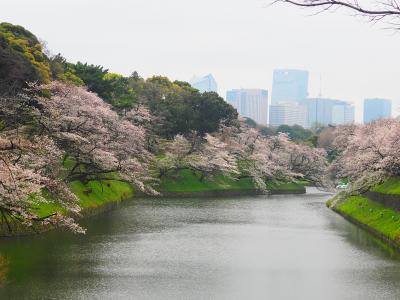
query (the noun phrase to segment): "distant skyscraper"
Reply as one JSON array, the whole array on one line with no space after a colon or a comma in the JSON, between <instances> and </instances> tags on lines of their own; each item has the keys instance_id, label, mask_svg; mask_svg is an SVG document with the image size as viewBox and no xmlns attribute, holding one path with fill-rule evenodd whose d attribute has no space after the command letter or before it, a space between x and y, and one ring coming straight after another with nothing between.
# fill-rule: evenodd
<instances>
[{"instance_id":1,"label":"distant skyscraper","mask_svg":"<svg viewBox=\"0 0 400 300\"><path fill-rule=\"evenodd\" d=\"M308 72L301 70L280 69L274 70L273 77L271 104L277 104L282 103L293 102L302 103L306 98L308 94Z\"/></svg>"},{"instance_id":2,"label":"distant skyscraper","mask_svg":"<svg viewBox=\"0 0 400 300\"><path fill-rule=\"evenodd\" d=\"M288 126L299 125L305 128L306 118L306 106L296 103L287 102L289 103L274 104L270 106L270 114L269 125L273 127L277 127L281 125L290 125Z\"/></svg>"},{"instance_id":3,"label":"distant skyscraper","mask_svg":"<svg viewBox=\"0 0 400 300\"><path fill-rule=\"evenodd\" d=\"M235 107L241 116L250 118L257 122L258 124L267 125L268 111L268 91L260 89L236 89L227 91L227 95L226 99L228 103Z\"/></svg>"},{"instance_id":4,"label":"distant skyscraper","mask_svg":"<svg viewBox=\"0 0 400 300\"><path fill-rule=\"evenodd\" d=\"M369 99L365 99L364 102L364 124L366 124L372 121L384 118L390 118L391 116L392 105L391 100L376 98L373 98Z\"/></svg>"},{"instance_id":5,"label":"distant skyscraper","mask_svg":"<svg viewBox=\"0 0 400 300\"><path fill-rule=\"evenodd\" d=\"M354 107L348 103L344 101L334 99L320 98L307 98L305 102L307 109L307 114L306 127L311 128L315 126L340 125L341 124L350 124L354 122Z\"/></svg>"},{"instance_id":6,"label":"distant skyscraper","mask_svg":"<svg viewBox=\"0 0 400 300\"><path fill-rule=\"evenodd\" d=\"M217 83L213 76L214 75L209 74L209 75L202 77L193 77L190 83L192 87L198 89L201 93L206 92L217 92L218 88Z\"/></svg>"}]
</instances>

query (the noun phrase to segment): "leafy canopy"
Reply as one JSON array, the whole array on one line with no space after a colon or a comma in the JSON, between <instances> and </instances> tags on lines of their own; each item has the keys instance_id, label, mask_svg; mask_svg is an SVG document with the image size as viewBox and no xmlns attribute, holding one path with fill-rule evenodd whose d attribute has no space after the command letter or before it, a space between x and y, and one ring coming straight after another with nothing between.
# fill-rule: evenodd
<instances>
[{"instance_id":1,"label":"leafy canopy","mask_svg":"<svg viewBox=\"0 0 400 300\"><path fill-rule=\"evenodd\" d=\"M25 83L29 81L37 81L41 83L49 83L51 79L51 72L48 58L43 52L43 47L35 35L21 26L13 25L9 23L0 23L0 92L5 93L12 93L21 88L25 87Z\"/></svg>"}]
</instances>

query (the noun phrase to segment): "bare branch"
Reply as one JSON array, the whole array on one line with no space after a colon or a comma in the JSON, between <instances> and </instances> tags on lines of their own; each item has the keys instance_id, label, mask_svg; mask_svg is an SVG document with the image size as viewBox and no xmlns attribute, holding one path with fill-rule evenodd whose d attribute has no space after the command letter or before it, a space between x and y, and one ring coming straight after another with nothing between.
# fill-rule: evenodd
<instances>
[{"instance_id":1,"label":"bare branch","mask_svg":"<svg viewBox=\"0 0 400 300\"><path fill-rule=\"evenodd\" d=\"M376 23L385 20L389 21L387 23L389 24L397 30L399 26L400 20L400 8L399 3L395 0L386 0L382 1L376 0L373 8L369 8L361 4L356 0L341 1L335 0L277 0L272 3L282 2L301 7L310 8L320 8L320 10L314 14L319 14L323 12L337 8L344 7L349 9L355 12L359 15L368 18L370 22Z\"/></svg>"}]
</instances>

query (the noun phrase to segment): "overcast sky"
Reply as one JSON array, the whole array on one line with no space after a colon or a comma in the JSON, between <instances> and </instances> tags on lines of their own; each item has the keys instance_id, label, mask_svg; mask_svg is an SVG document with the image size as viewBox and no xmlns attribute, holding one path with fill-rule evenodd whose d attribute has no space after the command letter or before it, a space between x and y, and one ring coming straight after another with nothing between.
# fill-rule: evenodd
<instances>
[{"instance_id":1,"label":"overcast sky","mask_svg":"<svg viewBox=\"0 0 400 300\"><path fill-rule=\"evenodd\" d=\"M237 88L262 88L271 90L273 68L298 68L310 71L309 95L315 96L319 94L321 76L323 96L342 99L356 104L356 120L362 120L362 100L367 97L384 97L394 100L395 109L400 98L400 70L399 65L400 33L395 34L391 31L381 29L385 26L373 26L362 19L353 17L347 10L310 17L311 11L280 4L270 5L269 1L259 0L56 0L1 0L0 20L22 25L47 42L48 48L54 53L61 52L69 61L80 61L103 65L112 71L126 75L136 70L144 77L155 75L165 75L173 79L190 80L193 75L213 74L218 82L220 95L225 96L226 89Z\"/></svg>"}]
</instances>

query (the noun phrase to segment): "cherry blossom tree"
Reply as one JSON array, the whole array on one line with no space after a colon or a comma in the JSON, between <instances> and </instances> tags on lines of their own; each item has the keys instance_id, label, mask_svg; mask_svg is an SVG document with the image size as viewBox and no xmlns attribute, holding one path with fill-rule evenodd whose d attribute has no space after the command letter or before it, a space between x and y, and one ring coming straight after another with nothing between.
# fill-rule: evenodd
<instances>
[{"instance_id":1,"label":"cherry blossom tree","mask_svg":"<svg viewBox=\"0 0 400 300\"><path fill-rule=\"evenodd\" d=\"M229 153L229 152L226 148L227 145L218 138L209 134L206 134L202 143L199 141L200 137L189 139L181 135L177 135L174 140L167 144L165 153L162 157L158 159L156 164L159 178L160 177L173 173L175 174L181 170L188 169L201 173L200 180L218 174L222 174L226 176L232 176L238 173L235 157Z\"/></svg>"},{"instance_id":2,"label":"cherry blossom tree","mask_svg":"<svg viewBox=\"0 0 400 300\"><path fill-rule=\"evenodd\" d=\"M145 141L145 147L149 152L154 153L159 152L159 146L160 138L157 134L155 130L156 124L159 124L160 118L155 116L151 114L148 108L142 103L138 102L124 115L124 120L127 120L133 124L137 126L141 127L146 130Z\"/></svg>"},{"instance_id":3,"label":"cherry blossom tree","mask_svg":"<svg viewBox=\"0 0 400 300\"><path fill-rule=\"evenodd\" d=\"M52 97L48 98L43 97L39 98L39 103L42 107L38 112L37 120L39 124L39 129L52 137L58 146L64 150L64 164L69 165L66 177L67 181L79 180L83 182L90 180L100 180L116 179L126 181L149 193L155 192L148 183L151 179L148 173L148 164L153 157L145 148L145 129L140 125L135 125L129 118L122 119L111 107L95 94L87 91L83 88L54 81L53 84L43 87L51 91ZM143 116L144 112L140 110L140 116L132 110L127 116L136 122L144 121L147 115Z\"/></svg>"},{"instance_id":4,"label":"cherry blossom tree","mask_svg":"<svg viewBox=\"0 0 400 300\"><path fill-rule=\"evenodd\" d=\"M295 174L291 173L288 167L288 158L285 149L288 139L287 134L280 134L276 136L266 137L262 136L256 129L243 127L240 134L237 137L237 143L241 146L242 151L238 153L238 159L240 162L242 176L247 176L252 178L258 188L262 190L266 190L266 181L272 180L275 181L286 181L291 179ZM238 147L235 145L234 149Z\"/></svg>"},{"instance_id":5,"label":"cherry blossom tree","mask_svg":"<svg viewBox=\"0 0 400 300\"><path fill-rule=\"evenodd\" d=\"M281 133L274 136L264 136L256 129L250 127L242 123L241 128L233 127L223 127L218 134L219 139L225 143L225 148L236 160L239 167L239 178L250 177L258 188L262 190L267 190L266 181L289 181L301 178L306 178L317 183L321 182L321 179L327 165L325 151L321 149L316 149L305 145L293 143L286 134Z\"/></svg>"},{"instance_id":6,"label":"cherry blossom tree","mask_svg":"<svg viewBox=\"0 0 400 300\"><path fill-rule=\"evenodd\" d=\"M342 126L337 129L336 136L334 143L340 154L330 167L330 170L334 178L347 178L358 186L361 191L369 188L374 184L381 182L388 176L396 176L400 175L400 121L393 119L385 119L376 121L366 125L362 125Z\"/></svg>"},{"instance_id":7,"label":"cherry blossom tree","mask_svg":"<svg viewBox=\"0 0 400 300\"><path fill-rule=\"evenodd\" d=\"M59 163L61 160L61 152L49 138L45 136L29 136L25 128L21 128L9 130L3 130L0 134L0 218L2 223L6 225L9 231L13 231L13 225L17 222L33 228L38 224L46 226L62 227L67 228L75 232L83 233L84 231L72 218L58 213L54 213L44 216L38 216L37 211L38 205L42 202L51 202L59 204L62 207L70 214L78 215L79 211L79 207L76 203L76 198L70 191L65 183L58 179L58 170L61 170ZM43 197L45 192L48 197Z\"/></svg>"},{"instance_id":8,"label":"cherry blossom tree","mask_svg":"<svg viewBox=\"0 0 400 300\"><path fill-rule=\"evenodd\" d=\"M148 174L148 164L153 156L144 148L145 130L142 123L147 121L150 116L145 110L139 109L129 112L123 120L111 108L98 97L82 88L57 82L44 86L31 85L26 94L10 98L1 98L0 125L0 217L11 232L16 221L33 228L37 224L48 226L65 227L77 232L85 232L70 216L78 215L79 209L76 196L68 189L68 183L75 180L85 181L114 179L126 181L147 192L155 192L149 184L151 178ZM55 213L45 216L39 215L37 211L41 202L50 202L59 204L66 213ZM53 96L49 98L36 96L42 89Z\"/></svg>"},{"instance_id":9,"label":"cherry blossom tree","mask_svg":"<svg viewBox=\"0 0 400 300\"><path fill-rule=\"evenodd\" d=\"M311 181L316 185L322 187L326 187L327 183L326 170L328 166L327 158L327 154L325 150L321 148L313 148L307 145L292 143L288 142L290 143L286 143L286 151L289 160L288 163L289 168L294 175L303 178L305 178Z\"/></svg>"}]
</instances>

